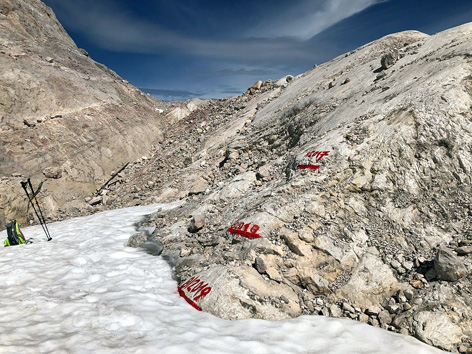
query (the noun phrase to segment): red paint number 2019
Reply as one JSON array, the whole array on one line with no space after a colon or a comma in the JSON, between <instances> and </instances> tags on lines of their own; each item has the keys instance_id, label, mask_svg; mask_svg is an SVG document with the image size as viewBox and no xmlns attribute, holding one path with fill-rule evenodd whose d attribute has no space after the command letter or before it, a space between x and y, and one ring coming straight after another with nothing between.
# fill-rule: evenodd
<instances>
[{"instance_id":1,"label":"red paint number 2019","mask_svg":"<svg viewBox=\"0 0 472 354\"><path fill-rule=\"evenodd\" d=\"M197 305L196 301L204 297L211 292L211 287L206 284L197 277L193 277L181 285L178 289L179 294L191 305L197 310L201 311L201 308ZM187 296L186 291L188 294Z\"/></svg>"}]
</instances>

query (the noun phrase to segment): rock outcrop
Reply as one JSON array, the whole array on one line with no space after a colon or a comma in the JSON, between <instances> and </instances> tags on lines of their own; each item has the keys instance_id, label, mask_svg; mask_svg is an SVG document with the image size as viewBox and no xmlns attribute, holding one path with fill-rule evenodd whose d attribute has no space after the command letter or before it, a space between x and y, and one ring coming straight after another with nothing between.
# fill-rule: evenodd
<instances>
[{"instance_id":1,"label":"rock outcrop","mask_svg":"<svg viewBox=\"0 0 472 354\"><path fill-rule=\"evenodd\" d=\"M92 60L85 51L78 48L57 20L51 9L38 0L3 0L0 5L0 137L0 176L0 228L4 227L5 219L15 218L23 222L26 215L26 204L19 182L22 178L31 177L36 184L45 178L44 190L48 191L49 201L48 216L55 217L58 209L71 209L83 207L82 196L89 194L114 170L148 152L152 145L162 140L166 123L158 108L166 109L166 104L138 90L105 66Z\"/></svg>"},{"instance_id":2,"label":"rock outcrop","mask_svg":"<svg viewBox=\"0 0 472 354\"><path fill-rule=\"evenodd\" d=\"M157 226L153 238L163 243L163 255L175 268L175 276L182 284L193 277L202 282L184 291L199 289L204 285L211 289L196 301L203 310L225 318L260 318L277 319L309 314L352 318L391 330L412 335L434 346L453 351L470 347L472 321L471 280L472 258L466 250L472 245L471 150L472 25L468 24L431 36L412 31L387 36L337 58L283 84L266 82L238 97L215 101L173 125L172 141L154 150L150 161L132 167L129 171L146 171L145 177L126 183L134 174L121 176L119 187L113 186L109 194L117 205L131 205L138 201L163 201L178 197L187 199L187 204L167 214L155 214L148 223ZM394 65L382 68L382 53L399 53ZM193 215L203 217L206 223L199 229L194 227Z\"/></svg>"}]
</instances>

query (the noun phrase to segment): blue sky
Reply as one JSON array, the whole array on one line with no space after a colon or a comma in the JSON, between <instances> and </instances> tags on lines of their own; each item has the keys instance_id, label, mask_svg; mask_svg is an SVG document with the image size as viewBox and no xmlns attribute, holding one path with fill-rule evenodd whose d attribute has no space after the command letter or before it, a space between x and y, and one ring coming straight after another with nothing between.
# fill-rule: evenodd
<instances>
[{"instance_id":1,"label":"blue sky","mask_svg":"<svg viewBox=\"0 0 472 354\"><path fill-rule=\"evenodd\" d=\"M350 50L388 34L405 30L418 30L429 34L472 21L472 0L240 0L236 1L210 0L42 0L54 10L58 18L79 47L86 49L94 60L103 63L136 86L149 92L160 99L184 99L192 97L226 97L242 93L257 80L277 79L288 74L297 75Z\"/></svg>"}]
</instances>

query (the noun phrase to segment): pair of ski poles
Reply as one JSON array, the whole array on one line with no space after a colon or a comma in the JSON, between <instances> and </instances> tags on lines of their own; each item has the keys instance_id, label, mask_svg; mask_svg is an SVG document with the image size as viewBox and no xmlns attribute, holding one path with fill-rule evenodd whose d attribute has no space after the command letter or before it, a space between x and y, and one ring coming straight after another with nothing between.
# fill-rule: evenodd
<instances>
[{"instance_id":1,"label":"pair of ski poles","mask_svg":"<svg viewBox=\"0 0 472 354\"><path fill-rule=\"evenodd\" d=\"M40 222L43 229L47 237L47 241L51 241L52 239L48 230L45 219L42 212L39 204L36 197L42 185L42 182L39 186L36 192L35 193L31 182L29 177L28 180L24 182L20 182L28 198L29 202L32 206L37 217ZM28 191L28 185L31 190L31 192Z\"/></svg>"}]
</instances>

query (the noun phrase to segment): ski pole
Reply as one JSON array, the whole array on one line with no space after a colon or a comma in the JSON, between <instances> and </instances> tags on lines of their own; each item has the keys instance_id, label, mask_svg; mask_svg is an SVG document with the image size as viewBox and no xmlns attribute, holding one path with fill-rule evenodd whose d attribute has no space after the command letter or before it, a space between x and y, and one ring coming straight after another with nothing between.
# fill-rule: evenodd
<instances>
[{"instance_id":1,"label":"ski pole","mask_svg":"<svg viewBox=\"0 0 472 354\"><path fill-rule=\"evenodd\" d=\"M46 232L45 233L47 237L47 233L43 225L42 221L30 196L26 188L26 183L28 182L21 182L22 186L33 209L38 219L39 220L44 232Z\"/></svg>"},{"instance_id":2,"label":"ski pole","mask_svg":"<svg viewBox=\"0 0 472 354\"><path fill-rule=\"evenodd\" d=\"M27 180L32 192L33 197L36 202L37 206L43 221L46 232L47 230L47 235L48 241L52 240L47 226L46 221L44 217L38 201L37 198L37 192L35 195L34 190L29 177L28 180Z\"/></svg>"},{"instance_id":3,"label":"ski pole","mask_svg":"<svg viewBox=\"0 0 472 354\"><path fill-rule=\"evenodd\" d=\"M29 201L30 202L37 217L47 237L48 242L49 241L53 238L50 237L49 230L48 230L38 202L36 198L37 193L34 193L34 191L31 185L31 183L29 177L27 182L21 182L22 186L26 193ZM27 189L27 183L29 183L31 190L32 188L32 193L33 197L31 197ZM35 206L34 201L37 201ZM39 215L38 212L39 209L40 213ZM36 207L37 206L38 210L37 211ZM38 187L38 191L39 193L39 189Z\"/></svg>"},{"instance_id":4,"label":"ski pole","mask_svg":"<svg viewBox=\"0 0 472 354\"><path fill-rule=\"evenodd\" d=\"M37 200L29 178L28 178L27 182L21 182L21 184L26 194L30 204L31 204L36 215L47 237L47 241L53 240L52 239L50 235L45 222L44 217L39 206L39 204ZM30 187L32 190L32 195L35 197L31 198L27 188L27 183L29 183ZM36 202L39 212L40 210L41 218L37 211L34 202L35 199L37 201Z\"/></svg>"}]
</instances>

